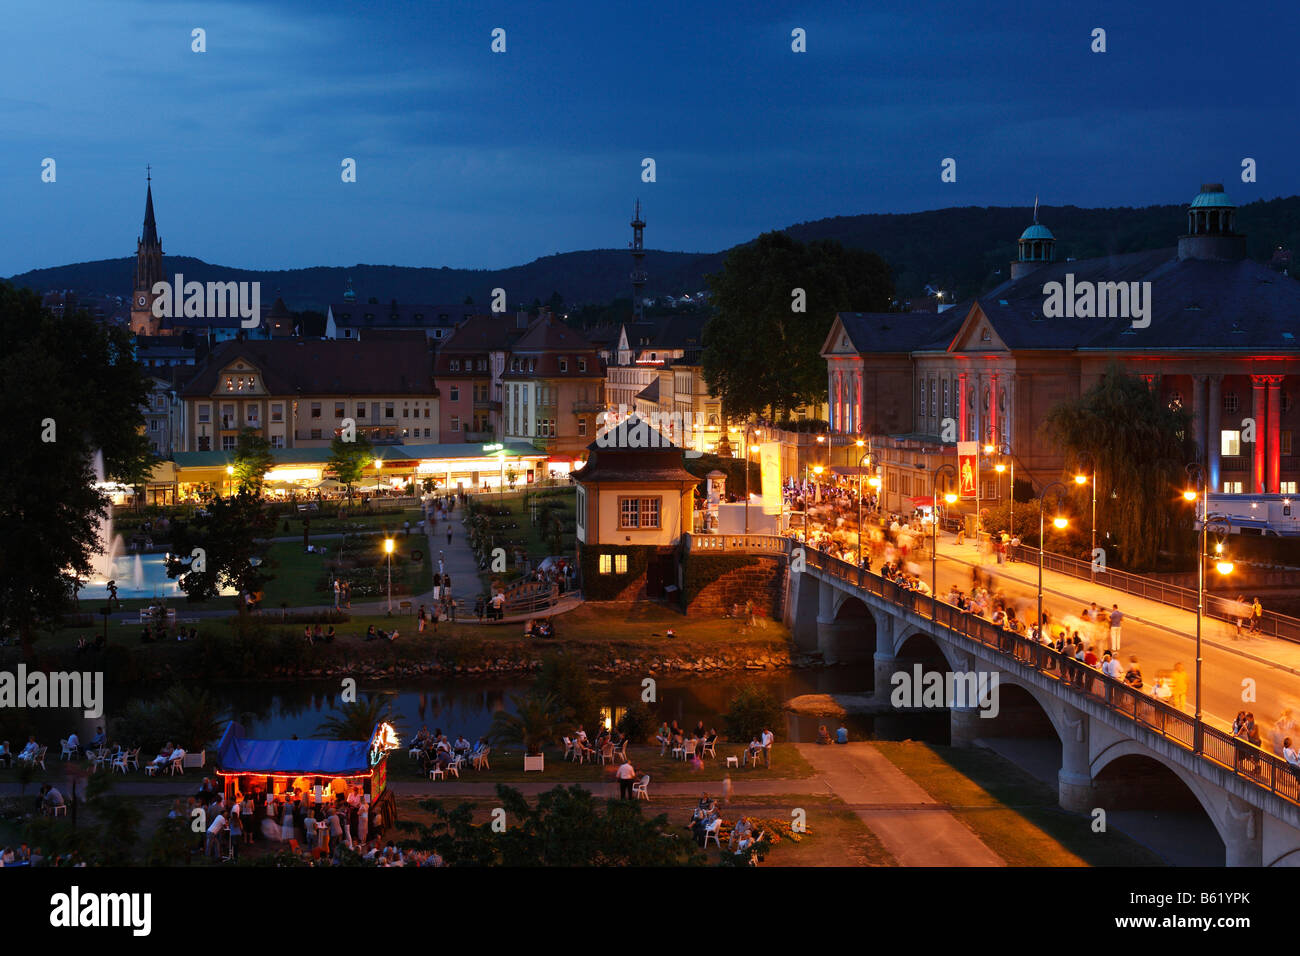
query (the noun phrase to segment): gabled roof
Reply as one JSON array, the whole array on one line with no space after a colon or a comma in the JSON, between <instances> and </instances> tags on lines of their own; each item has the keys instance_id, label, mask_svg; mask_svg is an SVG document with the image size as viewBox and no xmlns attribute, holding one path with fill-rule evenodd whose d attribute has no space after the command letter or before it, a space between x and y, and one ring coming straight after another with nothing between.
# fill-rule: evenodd
<instances>
[{"instance_id":1,"label":"gabled roof","mask_svg":"<svg viewBox=\"0 0 1300 956\"><path fill-rule=\"evenodd\" d=\"M337 326L356 328L401 327L420 328L454 328L474 316L482 313L482 307L459 304L454 305L442 304L403 303L392 301L385 303L368 303L355 300L329 304L329 312ZM365 315L372 315L374 319L367 321Z\"/></svg>"},{"instance_id":2,"label":"gabled roof","mask_svg":"<svg viewBox=\"0 0 1300 956\"><path fill-rule=\"evenodd\" d=\"M272 395L396 395L431 396L434 390L431 360L423 336L406 335L401 337L389 336L363 340L326 340L290 339L225 342L213 350L205 366L184 390L185 397L209 396L217 392L219 379L224 369L241 359L257 370L268 393Z\"/></svg>"},{"instance_id":3,"label":"gabled roof","mask_svg":"<svg viewBox=\"0 0 1300 956\"><path fill-rule=\"evenodd\" d=\"M862 313L844 312L838 313L822 351L824 357L837 352L844 354L838 343L846 336L851 350L860 353L907 353L930 346L936 342L950 340L961 326L966 310L955 307L940 313L920 312L898 313Z\"/></svg>"},{"instance_id":4,"label":"gabled roof","mask_svg":"<svg viewBox=\"0 0 1300 956\"><path fill-rule=\"evenodd\" d=\"M700 480L683 467L684 450L642 416L632 414L612 428L599 433L595 441L588 445L589 457L584 467L573 472L574 479L580 482L608 481L623 482L658 481L684 481L695 482Z\"/></svg>"},{"instance_id":5,"label":"gabled roof","mask_svg":"<svg viewBox=\"0 0 1300 956\"><path fill-rule=\"evenodd\" d=\"M634 397L642 401L658 403L660 394L660 387L659 378L656 376L650 383Z\"/></svg>"}]
</instances>

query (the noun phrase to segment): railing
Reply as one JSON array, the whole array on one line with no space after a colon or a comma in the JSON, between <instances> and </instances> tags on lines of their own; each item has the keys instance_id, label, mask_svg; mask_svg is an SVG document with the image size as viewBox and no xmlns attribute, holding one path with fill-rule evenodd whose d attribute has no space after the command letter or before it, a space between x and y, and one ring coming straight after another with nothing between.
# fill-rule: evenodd
<instances>
[{"instance_id":1,"label":"railing","mask_svg":"<svg viewBox=\"0 0 1300 956\"><path fill-rule=\"evenodd\" d=\"M756 534L734 534L730 535L689 533L684 535L686 552L743 552L788 553L792 539L782 535Z\"/></svg>"},{"instance_id":2,"label":"railing","mask_svg":"<svg viewBox=\"0 0 1300 956\"><path fill-rule=\"evenodd\" d=\"M1043 555L1043 567L1081 580L1090 580L1098 585L1195 613L1197 605L1197 594L1195 590L1123 571L1106 568L1093 573L1091 563L1044 550ZM1260 621L1260 632L1265 635L1300 643L1300 619L1265 610ZM1238 603L1206 593L1203 616L1221 621L1234 622L1240 617L1233 610ZM1038 549L1022 544L1018 550L1017 559L1025 563L1035 565L1038 561Z\"/></svg>"},{"instance_id":3,"label":"railing","mask_svg":"<svg viewBox=\"0 0 1300 956\"><path fill-rule=\"evenodd\" d=\"M1283 759L1191 717L1179 709L1112 678L1047 646L917 591L901 587L873 573L809 547L807 551L807 565L932 621L952 633L976 642L1060 682L1061 686L1103 704L1108 710L1125 717L1211 763L1293 803L1300 804L1300 768L1294 768ZM1201 739L1198 747L1196 738L1199 725Z\"/></svg>"}]
</instances>

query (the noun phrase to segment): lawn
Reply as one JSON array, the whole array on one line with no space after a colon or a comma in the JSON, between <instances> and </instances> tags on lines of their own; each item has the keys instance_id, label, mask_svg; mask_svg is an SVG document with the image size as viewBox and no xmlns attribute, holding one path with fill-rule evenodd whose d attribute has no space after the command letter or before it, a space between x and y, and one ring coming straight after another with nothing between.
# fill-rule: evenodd
<instances>
[{"instance_id":1,"label":"lawn","mask_svg":"<svg viewBox=\"0 0 1300 956\"><path fill-rule=\"evenodd\" d=\"M984 749L940 747L912 741L897 742L873 741L874 746L935 799L952 807L952 812L1010 866L1163 866L1160 858L1120 832L1093 833L1090 818L1059 809L1056 791L996 754Z\"/></svg>"}]
</instances>

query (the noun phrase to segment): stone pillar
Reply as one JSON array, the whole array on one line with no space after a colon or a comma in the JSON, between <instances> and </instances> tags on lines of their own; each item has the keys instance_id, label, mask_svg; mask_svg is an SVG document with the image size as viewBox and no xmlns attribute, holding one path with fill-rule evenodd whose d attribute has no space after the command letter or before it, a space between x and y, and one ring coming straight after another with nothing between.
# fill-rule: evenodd
<instances>
[{"instance_id":1,"label":"stone pillar","mask_svg":"<svg viewBox=\"0 0 1300 956\"><path fill-rule=\"evenodd\" d=\"M1090 765L1089 728L1090 719L1087 714L1067 705L1061 705L1064 713L1062 740L1062 766L1058 773L1058 803L1063 809L1080 813L1089 813L1096 805Z\"/></svg>"},{"instance_id":2,"label":"stone pillar","mask_svg":"<svg viewBox=\"0 0 1300 956\"><path fill-rule=\"evenodd\" d=\"M1215 491L1222 491L1220 460L1221 447L1222 375L1210 375L1208 379L1207 420L1207 453L1209 480L1210 487Z\"/></svg>"},{"instance_id":3,"label":"stone pillar","mask_svg":"<svg viewBox=\"0 0 1300 956\"><path fill-rule=\"evenodd\" d=\"M1208 440L1206 434L1206 385L1208 376L1201 374L1191 375L1191 397L1193 418L1192 435L1198 449L1200 459L1203 463L1208 461Z\"/></svg>"},{"instance_id":4,"label":"stone pillar","mask_svg":"<svg viewBox=\"0 0 1300 956\"><path fill-rule=\"evenodd\" d=\"M1253 461L1251 491L1255 493L1263 493L1266 489L1267 408L1266 404L1267 398L1266 389L1268 376L1252 375L1252 415L1254 423Z\"/></svg>"},{"instance_id":5,"label":"stone pillar","mask_svg":"<svg viewBox=\"0 0 1300 956\"><path fill-rule=\"evenodd\" d=\"M977 708L966 708L950 707L950 745L957 748L970 748L976 739L982 736L981 717L981 711Z\"/></svg>"},{"instance_id":6,"label":"stone pillar","mask_svg":"<svg viewBox=\"0 0 1300 956\"><path fill-rule=\"evenodd\" d=\"M1280 493L1280 468L1281 450L1280 435L1281 413L1281 385L1284 377L1280 375L1267 376L1268 435L1267 440L1267 489L1270 494Z\"/></svg>"},{"instance_id":7,"label":"stone pillar","mask_svg":"<svg viewBox=\"0 0 1300 956\"><path fill-rule=\"evenodd\" d=\"M1225 865L1229 867L1259 867L1263 865L1262 815L1260 810L1229 794L1227 798L1224 833L1225 853Z\"/></svg>"}]
</instances>

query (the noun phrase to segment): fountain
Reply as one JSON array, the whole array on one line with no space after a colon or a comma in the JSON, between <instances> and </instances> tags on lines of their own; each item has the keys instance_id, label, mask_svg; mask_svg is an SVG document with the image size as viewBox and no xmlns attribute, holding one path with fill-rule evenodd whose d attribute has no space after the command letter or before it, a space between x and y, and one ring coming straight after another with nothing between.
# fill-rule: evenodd
<instances>
[{"instance_id":1,"label":"fountain","mask_svg":"<svg viewBox=\"0 0 1300 956\"><path fill-rule=\"evenodd\" d=\"M142 590L144 586L144 578L143 563L141 555L136 554L133 561L132 580L132 589L136 591Z\"/></svg>"}]
</instances>

